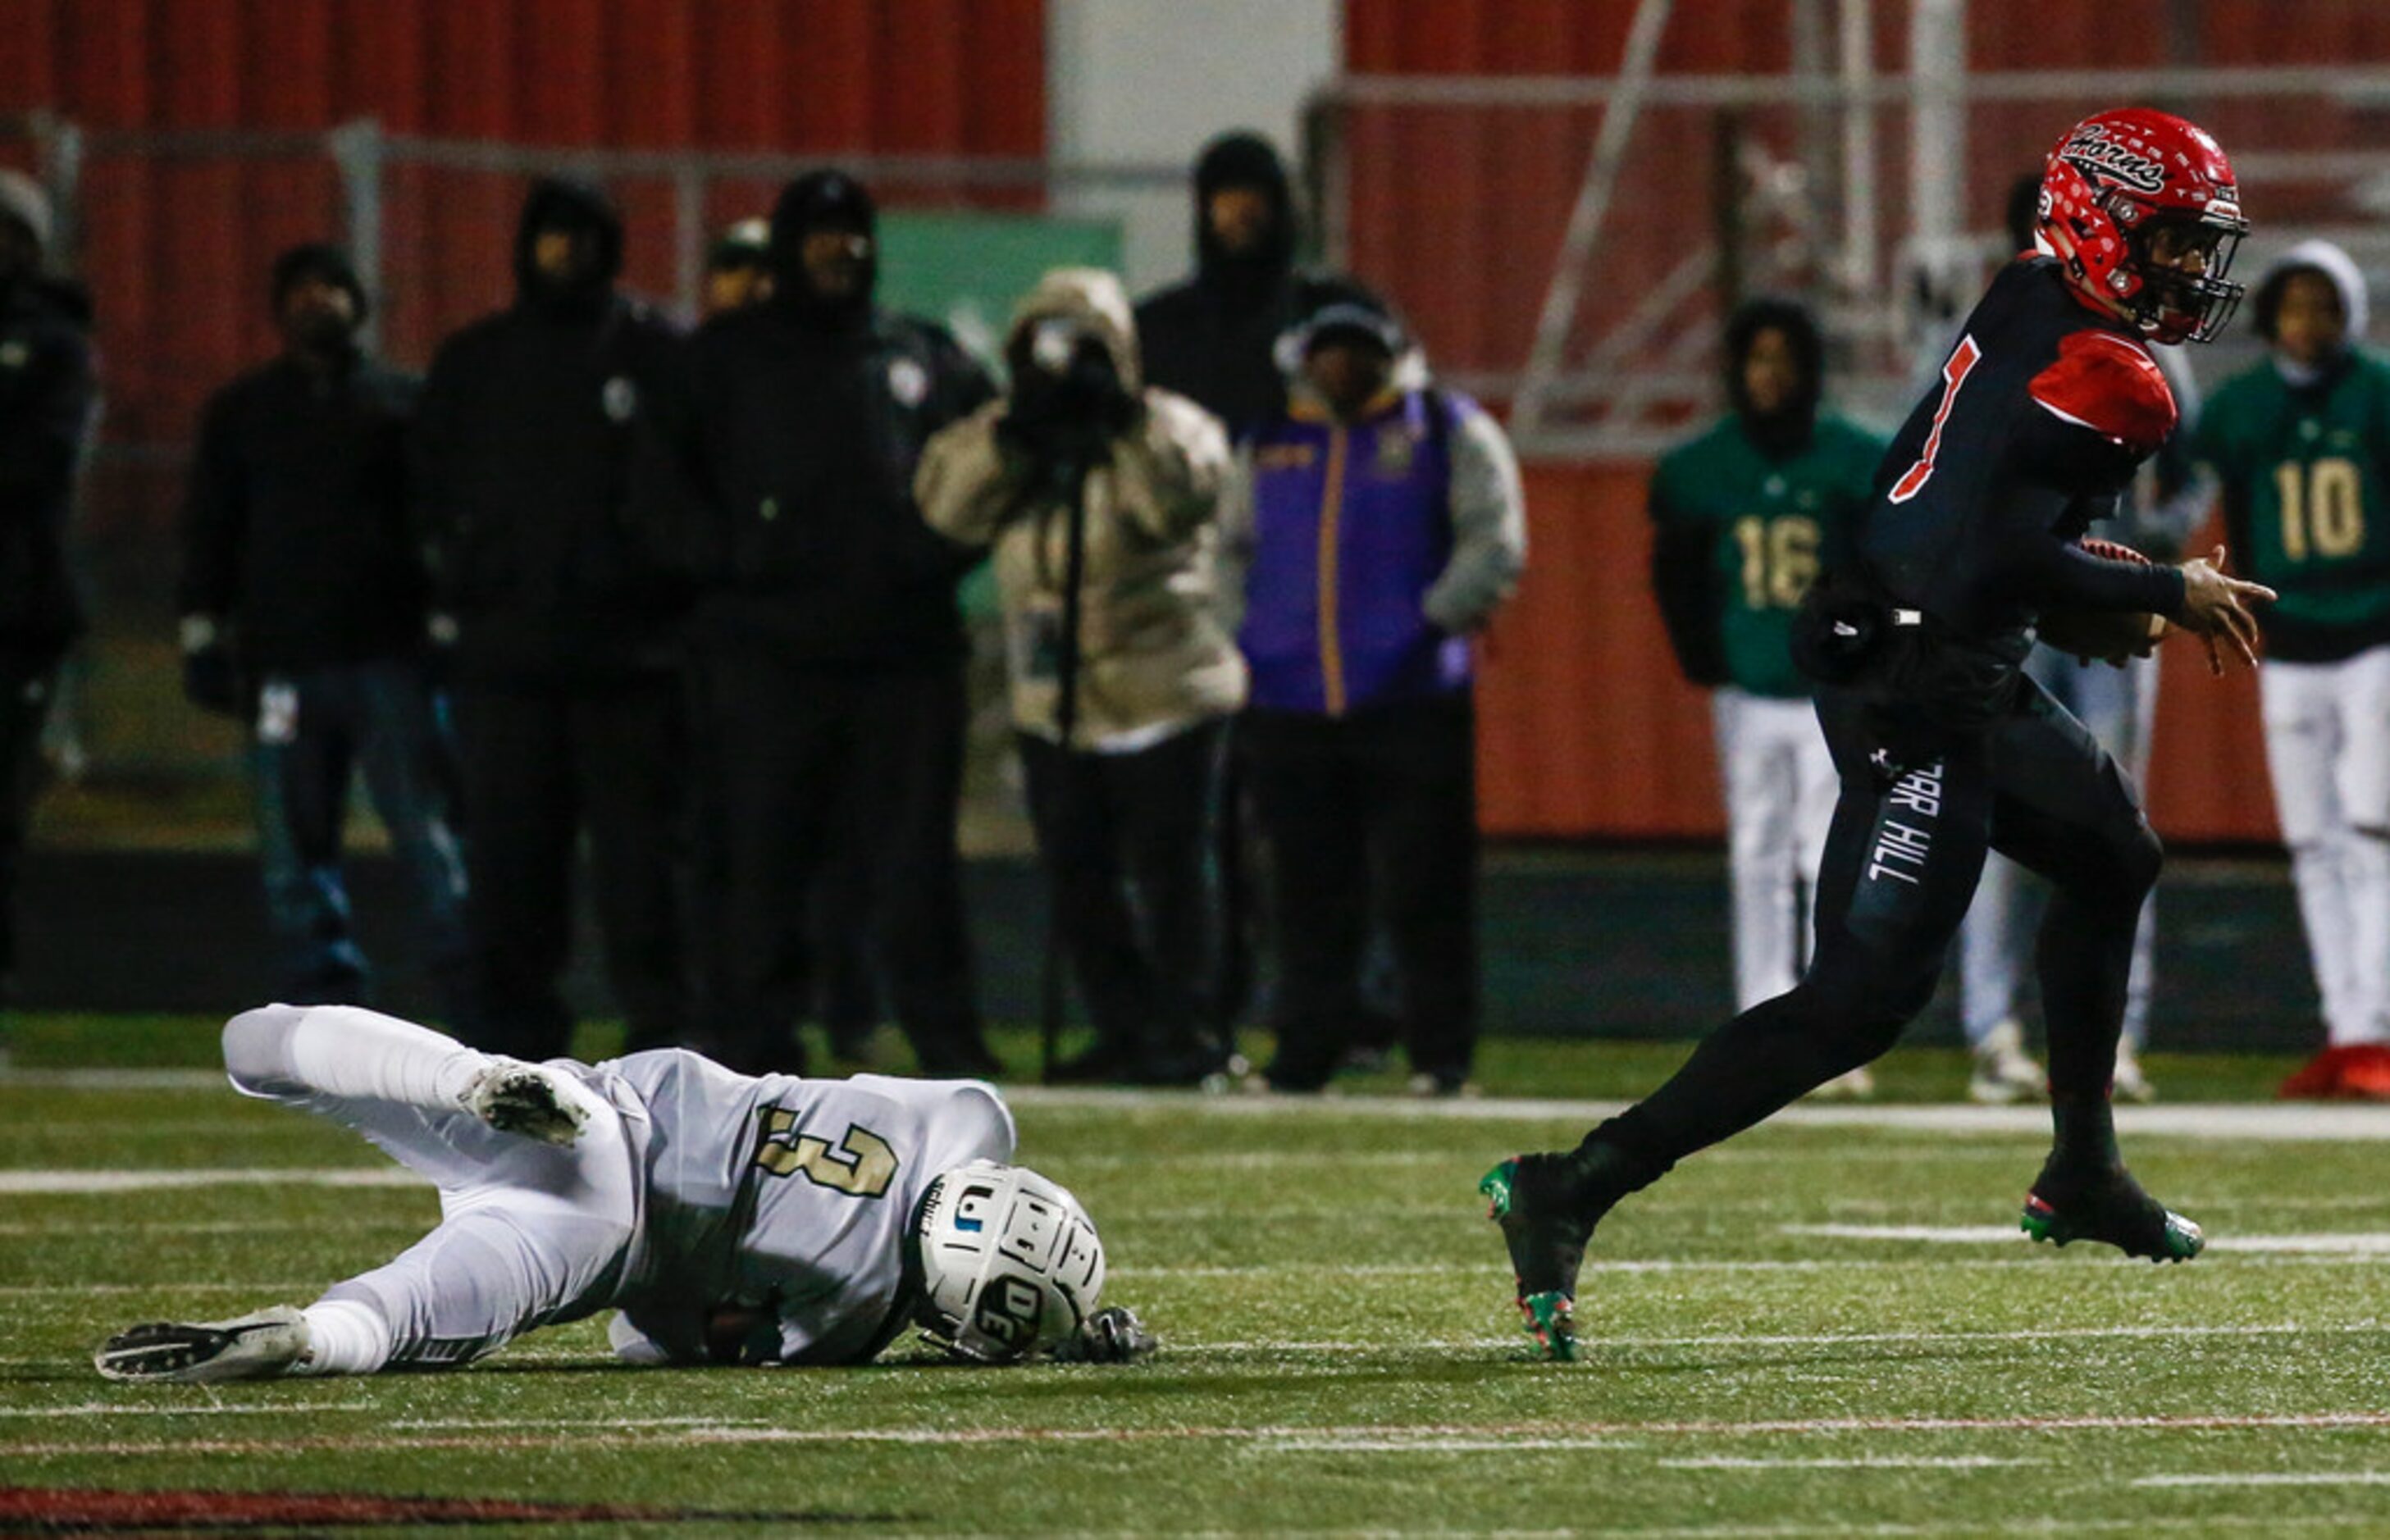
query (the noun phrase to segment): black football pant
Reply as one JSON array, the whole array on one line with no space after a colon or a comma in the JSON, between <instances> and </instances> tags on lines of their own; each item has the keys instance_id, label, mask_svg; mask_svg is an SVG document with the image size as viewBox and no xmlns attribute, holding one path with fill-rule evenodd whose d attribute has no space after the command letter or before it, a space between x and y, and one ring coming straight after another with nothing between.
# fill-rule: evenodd
<instances>
[{"instance_id":1,"label":"black football pant","mask_svg":"<svg viewBox=\"0 0 2390 1540\"><path fill-rule=\"evenodd\" d=\"M689 1012L680 889L687 786L685 714L678 678L669 675L611 685L504 688L475 683L455 692L467 842L468 924L483 1023L476 1043L488 1050L537 1060L568 1053L573 1019L559 987L572 940L572 884L585 828L606 971L626 1024L626 1048L654 1047L685 1040Z\"/></svg>"},{"instance_id":2,"label":"black football pant","mask_svg":"<svg viewBox=\"0 0 2390 1540\"><path fill-rule=\"evenodd\" d=\"M1061 945L1104 1051L1131 1078L1143 1072L1183 1075L1200 1065L1219 1036L1211 1017L1221 922L1213 833L1227 726L1220 720L1190 727L1153 746L1127 753L1067 752L1041 737L1018 735L1041 863L1053 893Z\"/></svg>"},{"instance_id":3,"label":"black football pant","mask_svg":"<svg viewBox=\"0 0 2390 1540\"><path fill-rule=\"evenodd\" d=\"M1478 857L1471 700L1463 693L1368 709L1342 718L1252 710L1239 723L1240 745L1269 856L1270 923L1278 967L1272 1015L1279 1044L1268 1078L1284 1090L1316 1089L1331 1077L1357 1024L1366 1019L1362 974L1372 918L1382 925L1394 965L1405 1045L1413 1070L1458 1082L1471 1068L1477 1026L1478 974L1475 910Z\"/></svg>"},{"instance_id":4,"label":"black football pant","mask_svg":"<svg viewBox=\"0 0 2390 1540\"><path fill-rule=\"evenodd\" d=\"M2047 1022L2049 1078L2064 1158L2071 1126L2086 1158L2113 1157L2106 1111L2137 922L2163 855L2128 779L2083 725L2028 679L2011 707L1985 730L1937 734L1923 753L1911 747L1899 775L1886 775L1877 755L1890 752L1868 709L1846 692L1827 692L1818 709L1843 783L1818 884L1816 957L1799 986L1737 1017L1708 1036L1670 1081L1587 1139L1615 1147L1618 1187L1631 1191L1683 1158L1757 1123L1828 1080L1880 1057L1929 1002L1990 848L2049 879L2054 892L2039 930L2036 958Z\"/></svg>"},{"instance_id":5,"label":"black football pant","mask_svg":"<svg viewBox=\"0 0 2390 1540\"><path fill-rule=\"evenodd\" d=\"M790 661L759 646L710 650L694 667L709 791L703 806L718 826L707 841L720 861L720 890L713 895L707 1046L727 1064L745 1072L802 1072L804 1059L794 1024L806 1014L816 979L805 917L829 863L845 848L870 966L925 1074L989 1073L966 930L955 828L965 753L966 701L960 660L880 666Z\"/></svg>"},{"instance_id":6,"label":"black football pant","mask_svg":"<svg viewBox=\"0 0 2390 1540\"><path fill-rule=\"evenodd\" d=\"M55 660L34 662L0 656L0 1007L8 1003L16 959L16 913L17 892L33 803L46 776L41 739L57 677Z\"/></svg>"}]
</instances>

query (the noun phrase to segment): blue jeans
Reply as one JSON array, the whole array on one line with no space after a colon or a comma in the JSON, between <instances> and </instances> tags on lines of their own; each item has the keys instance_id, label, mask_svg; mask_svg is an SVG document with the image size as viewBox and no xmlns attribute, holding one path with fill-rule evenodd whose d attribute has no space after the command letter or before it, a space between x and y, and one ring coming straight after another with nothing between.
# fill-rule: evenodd
<instances>
[{"instance_id":1,"label":"blue jeans","mask_svg":"<svg viewBox=\"0 0 2390 1540\"><path fill-rule=\"evenodd\" d=\"M370 969L352 930L350 904L340 864L352 771L359 769L405 876L424 963L453 1028L469 1030L472 1016L463 907L468 879L448 811L445 731L420 667L409 660L391 659L268 675L263 683L252 738L251 765L261 863L286 1000L291 1003L363 1003L370 990Z\"/></svg>"}]
</instances>

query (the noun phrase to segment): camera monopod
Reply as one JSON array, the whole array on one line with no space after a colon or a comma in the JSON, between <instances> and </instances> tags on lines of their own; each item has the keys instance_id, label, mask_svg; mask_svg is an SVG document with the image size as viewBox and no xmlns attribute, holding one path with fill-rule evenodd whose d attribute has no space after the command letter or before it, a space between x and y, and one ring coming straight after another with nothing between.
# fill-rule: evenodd
<instances>
[{"instance_id":1,"label":"camera monopod","mask_svg":"<svg viewBox=\"0 0 2390 1540\"><path fill-rule=\"evenodd\" d=\"M1081 616L1086 552L1086 492L1090 468L1075 456L1059 468L1065 494L1066 539L1060 624L1056 655L1057 691L1055 717L1062 766L1067 767L1074 749L1081 657ZM1052 1083L1066 1002L1062 904L1049 861L1041 986L1041 1082ZM1051 794L1068 797L1070 777L1065 770L1056 776Z\"/></svg>"}]
</instances>

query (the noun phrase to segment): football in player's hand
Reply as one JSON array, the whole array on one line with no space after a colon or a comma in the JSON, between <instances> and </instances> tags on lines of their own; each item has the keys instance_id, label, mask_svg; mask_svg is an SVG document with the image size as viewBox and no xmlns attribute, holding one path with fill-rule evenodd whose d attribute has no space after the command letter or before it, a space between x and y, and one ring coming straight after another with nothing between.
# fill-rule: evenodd
<instances>
[{"instance_id":1,"label":"football in player's hand","mask_svg":"<svg viewBox=\"0 0 2390 1540\"><path fill-rule=\"evenodd\" d=\"M2165 617L2152 612L2107 610L2058 607L2042 614L2036 630L2041 643L2088 662L2096 660L2121 668L2134 658L2150 656L2173 628ZM2088 553L2102 558L2151 565L2150 558L2129 547L2104 539L2086 538L2078 543Z\"/></svg>"}]
</instances>

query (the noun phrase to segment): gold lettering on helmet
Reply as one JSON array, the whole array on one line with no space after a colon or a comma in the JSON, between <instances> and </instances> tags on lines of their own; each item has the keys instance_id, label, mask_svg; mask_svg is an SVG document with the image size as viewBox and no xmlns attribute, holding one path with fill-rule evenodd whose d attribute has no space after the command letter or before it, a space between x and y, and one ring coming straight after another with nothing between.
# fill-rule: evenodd
<instances>
[{"instance_id":1,"label":"gold lettering on helmet","mask_svg":"<svg viewBox=\"0 0 2390 1540\"><path fill-rule=\"evenodd\" d=\"M814 1135L795 1135L796 1114L784 1108L767 1106L758 1110L759 1137L753 1163L770 1175L781 1177L802 1174L816 1185L852 1196L877 1200L888 1191L901 1164L889 1141L859 1124L850 1125L835 1145Z\"/></svg>"}]
</instances>

